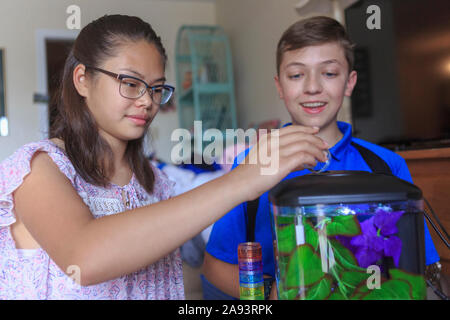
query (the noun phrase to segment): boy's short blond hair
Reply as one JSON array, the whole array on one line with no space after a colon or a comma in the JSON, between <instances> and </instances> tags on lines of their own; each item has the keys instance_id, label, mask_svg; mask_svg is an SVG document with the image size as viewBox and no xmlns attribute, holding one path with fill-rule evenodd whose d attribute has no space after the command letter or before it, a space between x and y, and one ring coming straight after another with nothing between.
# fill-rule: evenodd
<instances>
[{"instance_id":1,"label":"boy's short blond hair","mask_svg":"<svg viewBox=\"0 0 450 320\"><path fill-rule=\"evenodd\" d=\"M276 60L277 74L279 74L281 62L282 62L283 54L288 51L300 49L305 47L319 45L331 42L336 42L340 44L344 50L346 59L349 67L349 72L353 71L354 57L354 52L353 54L354 45L349 38L344 27L337 20L324 16L318 16L302 20L301 20L291 25L283 34L278 43L276 55Z\"/></svg>"}]
</instances>

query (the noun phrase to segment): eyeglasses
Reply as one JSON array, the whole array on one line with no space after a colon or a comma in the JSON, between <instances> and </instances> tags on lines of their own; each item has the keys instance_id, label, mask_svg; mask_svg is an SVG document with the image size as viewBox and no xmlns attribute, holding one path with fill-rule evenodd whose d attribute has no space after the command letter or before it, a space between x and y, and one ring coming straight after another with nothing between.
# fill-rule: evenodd
<instances>
[{"instance_id":1,"label":"eyeglasses","mask_svg":"<svg viewBox=\"0 0 450 320\"><path fill-rule=\"evenodd\" d=\"M125 98L132 99L137 99L141 97L148 91L153 102L159 105L162 105L168 102L172 95L175 89L174 87L166 84L162 85L149 86L146 82L138 78L131 76L123 74L118 74L95 67L85 65L86 68L92 69L98 71L115 78L120 81L119 90L120 95Z\"/></svg>"}]
</instances>

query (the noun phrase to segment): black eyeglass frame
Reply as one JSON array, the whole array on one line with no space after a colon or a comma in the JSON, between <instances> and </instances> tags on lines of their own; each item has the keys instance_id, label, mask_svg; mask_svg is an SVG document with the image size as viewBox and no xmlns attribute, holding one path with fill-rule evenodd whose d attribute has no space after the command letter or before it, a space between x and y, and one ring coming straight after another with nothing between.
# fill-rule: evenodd
<instances>
[{"instance_id":1,"label":"black eyeglass frame","mask_svg":"<svg viewBox=\"0 0 450 320\"><path fill-rule=\"evenodd\" d=\"M162 88L169 90L171 92L170 95L164 103L159 103L159 105L163 105L167 103L170 99L175 91L175 87L166 84L160 85L151 86L149 85L143 80L136 77L124 74L119 74L115 73L99 68L86 65L85 64L85 68L94 70L98 71L115 78L121 81L124 79L133 79L138 81L142 83L146 86L146 90L139 96L134 98L127 97L123 95L122 94L119 86L119 94L123 97L129 99L134 99L132 100L138 99L143 96L148 89L150 89L149 93L152 100L152 101L156 103L153 99L153 92L155 89ZM123 82L120 82L120 87L122 83Z\"/></svg>"}]
</instances>

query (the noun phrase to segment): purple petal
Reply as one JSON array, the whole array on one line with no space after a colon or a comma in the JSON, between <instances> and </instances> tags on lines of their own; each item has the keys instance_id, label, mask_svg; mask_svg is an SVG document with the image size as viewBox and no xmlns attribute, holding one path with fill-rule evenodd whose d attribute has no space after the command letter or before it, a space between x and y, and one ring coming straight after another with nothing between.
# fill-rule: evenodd
<instances>
[{"instance_id":1,"label":"purple petal","mask_svg":"<svg viewBox=\"0 0 450 320\"><path fill-rule=\"evenodd\" d=\"M370 248L378 252L382 252L383 251L385 247L384 246L384 239L381 237L380 237L376 236L378 237L373 237L369 240L371 240L370 244Z\"/></svg>"},{"instance_id":2,"label":"purple petal","mask_svg":"<svg viewBox=\"0 0 450 320\"><path fill-rule=\"evenodd\" d=\"M389 212L385 211L379 210L377 214L374 217L374 224L376 228L381 230L380 231L381 235L386 236L392 235L398 233L398 229L397 229L396 225L398 221L401 217L404 212L404 211Z\"/></svg>"},{"instance_id":3,"label":"purple petal","mask_svg":"<svg viewBox=\"0 0 450 320\"><path fill-rule=\"evenodd\" d=\"M367 236L363 235L355 236L355 237L351 239L350 244L353 246L360 247L362 246L367 247L368 245Z\"/></svg>"},{"instance_id":4,"label":"purple petal","mask_svg":"<svg viewBox=\"0 0 450 320\"><path fill-rule=\"evenodd\" d=\"M373 250L368 249L364 248L360 248L362 249L358 249L355 255L355 257L357 260L360 267L365 268L376 263L381 257L382 259L382 254Z\"/></svg>"},{"instance_id":5,"label":"purple petal","mask_svg":"<svg viewBox=\"0 0 450 320\"><path fill-rule=\"evenodd\" d=\"M369 248L374 250L377 251L383 251L384 247L383 240L384 239L380 237L363 234L364 235L357 236L353 238L350 242L352 246Z\"/></svg>"},{"instance_id":6,"label":"purple petal","mask_svg":"<svg viewBox=\"0 0 450 320\"><path fill-rule=\"evenodd\" d=\"M399 263L400 255L401 255L402 243L401 239L395 236L391 236L385 240L384 241L384 252L385 256L390 256L393 258L395 266L398 267Z\"/></svg>"},{"instance_id":7,"label":"purple petal","mask_svg":"<svg viewBox=\"0 0 450 320\"><path fill-rule=\"evenodd\" d=\"M335 239L339 241L342 245L348 249L354 254L356 251L357 247L352 245L351 243L352 237L344 236L335 236Z\"/></svg>"},{"instance_id":8,"label":"purple petal","mask_svg":"<svg viewBox=\"0 0 450 320\"><path fill-rule=\"evenodd\" d=\"M361 226L362 234L354 237L352 239L350 242L350 245L359 247L363 247L367 249L372 249L376 251L382 251L383 247L382 238L377 236L376 228L373 223L373 218L369 218L371 219L366 220L360 224Z\"/></svg>"},{"instance_id":9,"label":"purple petal","mask_svg":"<svg viewBox=\"0 0 450 320\"><path fill-rule=\"evenodd\" d=\"M374 236L378 235L377 234L377 230L374 224L374 217L371 218L366 220L361 223L360 224L362 234Z\"/></svg>"}]
</instances>

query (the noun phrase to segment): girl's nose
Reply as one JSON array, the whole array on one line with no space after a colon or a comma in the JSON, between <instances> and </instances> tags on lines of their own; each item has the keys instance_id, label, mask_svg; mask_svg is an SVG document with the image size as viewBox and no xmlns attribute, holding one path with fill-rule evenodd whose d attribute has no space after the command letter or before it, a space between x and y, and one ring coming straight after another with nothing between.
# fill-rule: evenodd
<instances>
[{"instance_id":1,"label":"girl's nose","mask_svg":"<svg viewBox=\"0 0 450 320\"><path fill-rule=\"evenodd\" d=\"M136 100L136 102L139 107L143 107L150 108L152 107L153 102L150 91L149 90L145 90L147 91L140 97Z\"/></svg>"},{"instance_id":2,"label":"girl's nose","mask_svg":"<svg viewBox=\"0 0 450 320\"><path fill-rule=\"evenodd\" d=\"M147 109L147 113L148 111L153 117L159 110L159 104L155 103L152 98L149 90L147 90L144 94L144 95L137 99L136 102L137 107Z\"/></svg>"}]
</instances>

